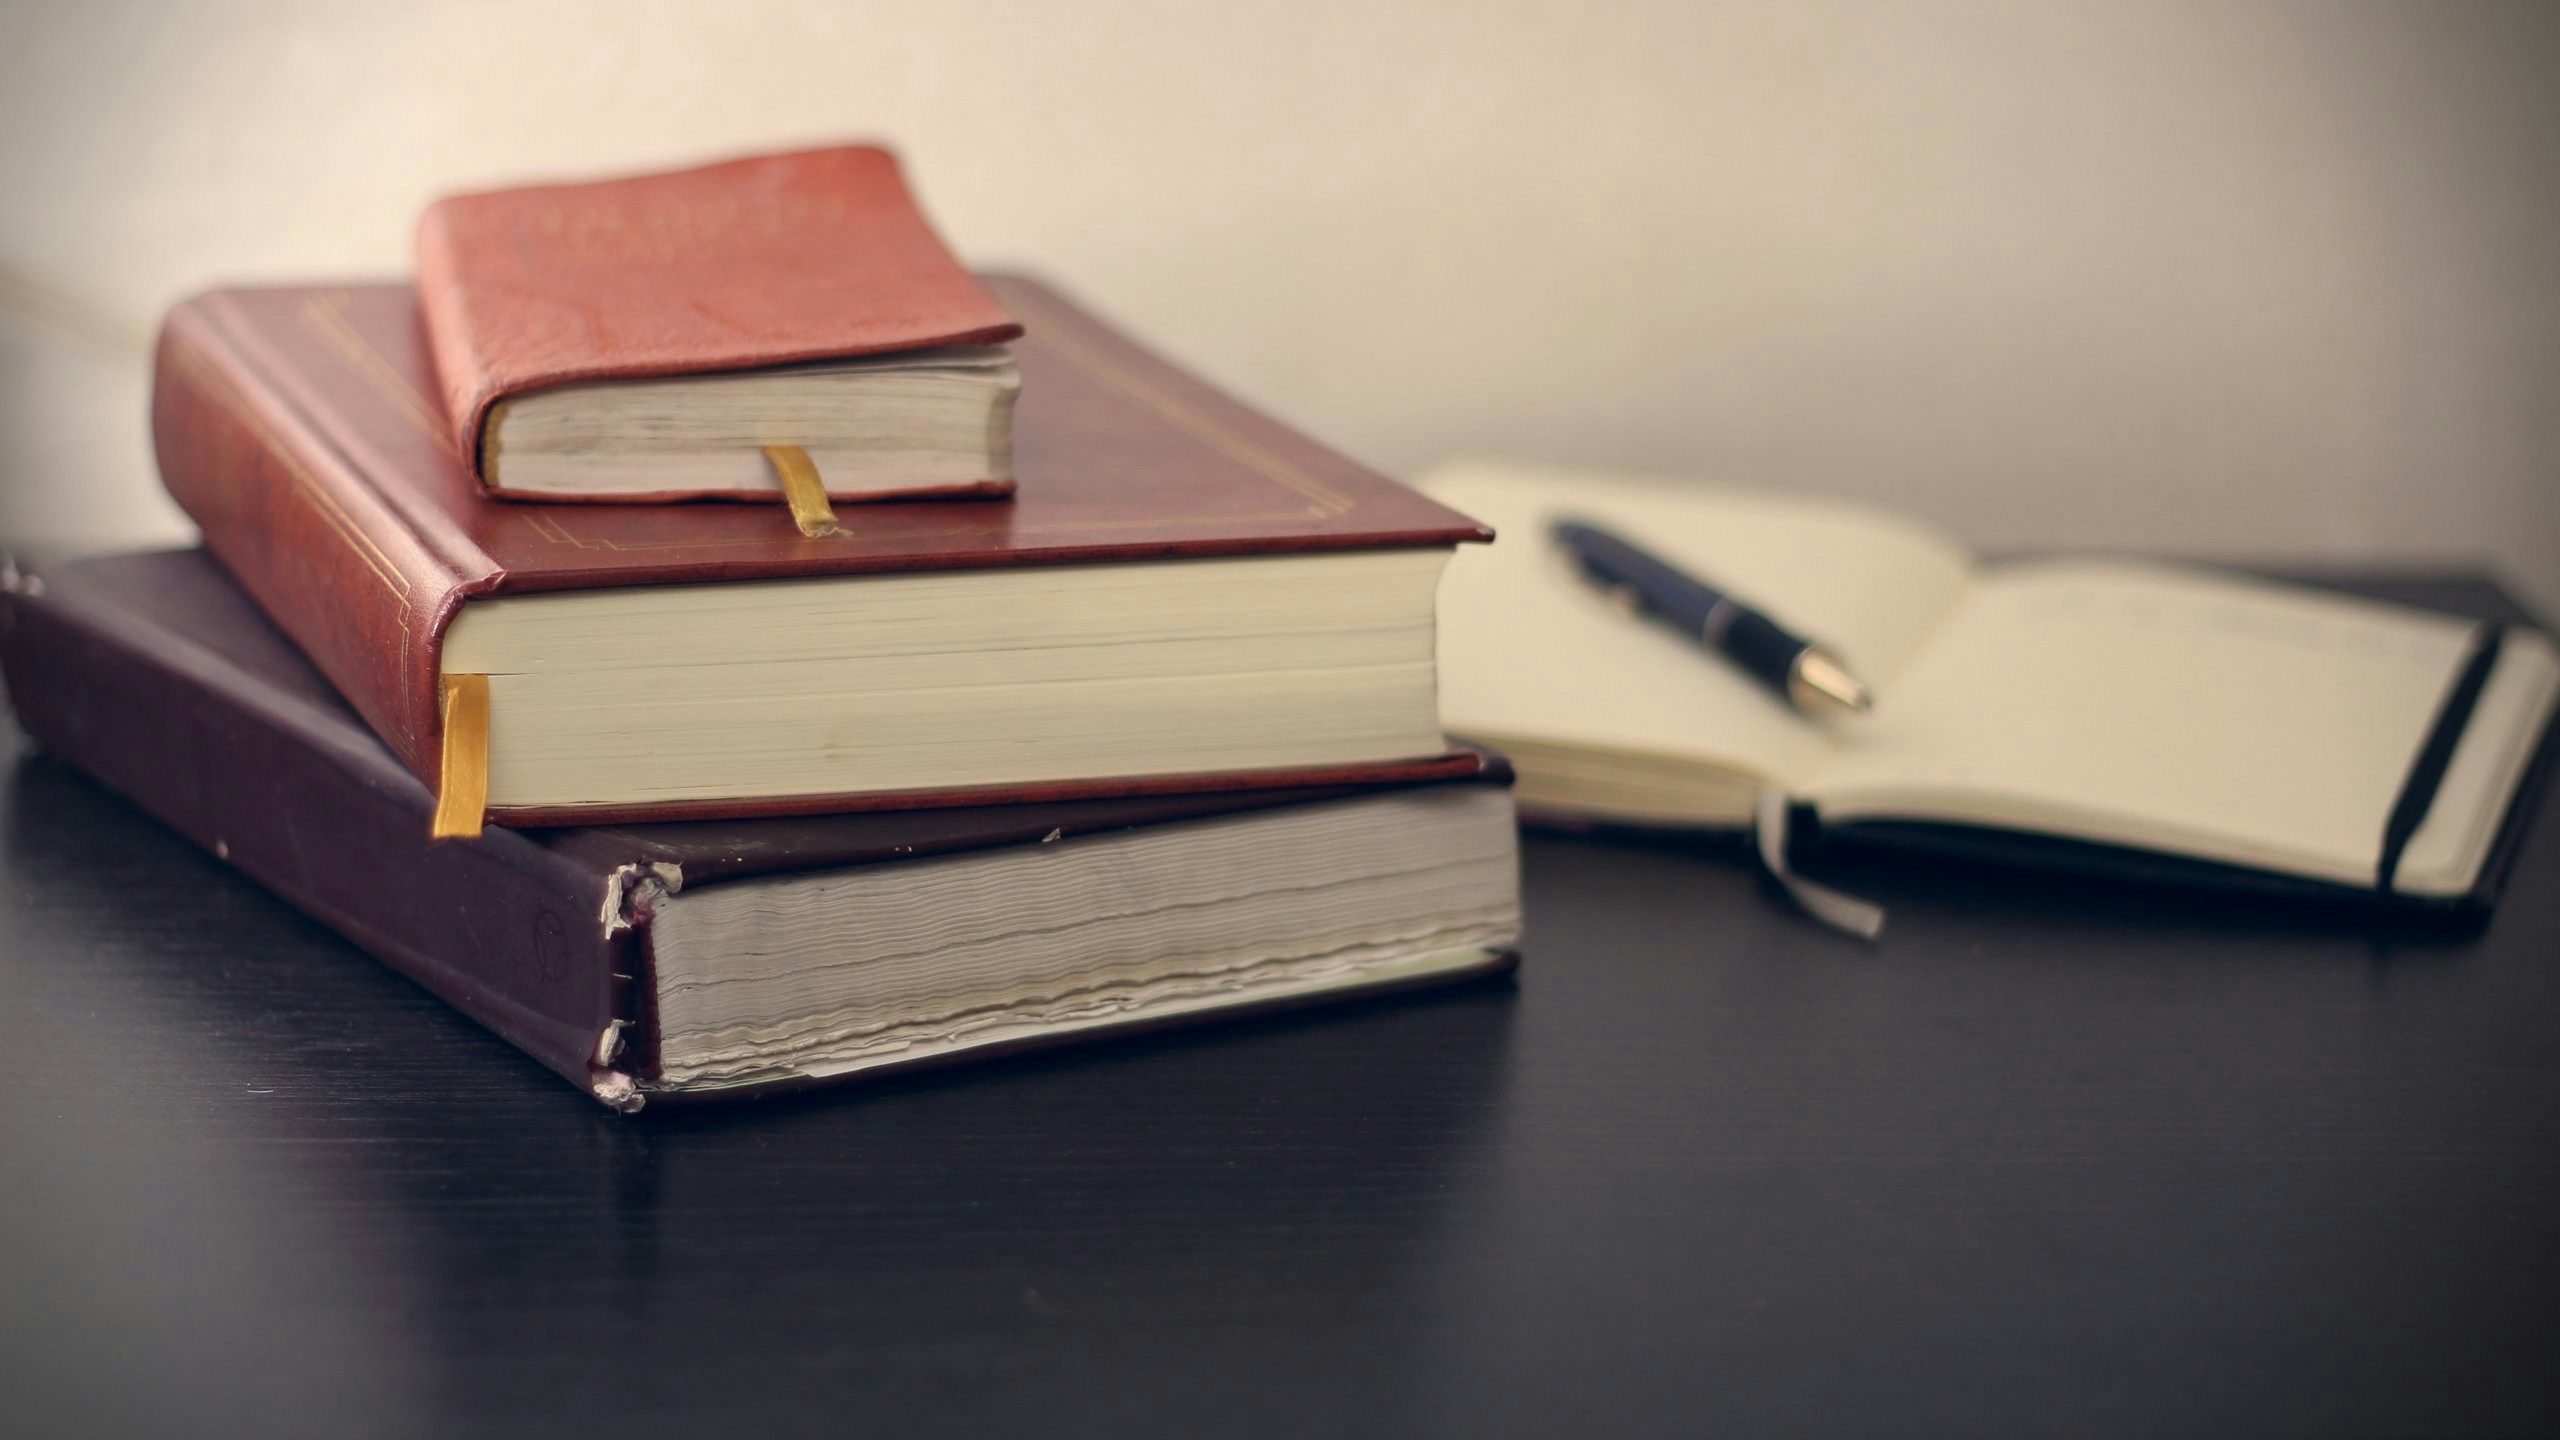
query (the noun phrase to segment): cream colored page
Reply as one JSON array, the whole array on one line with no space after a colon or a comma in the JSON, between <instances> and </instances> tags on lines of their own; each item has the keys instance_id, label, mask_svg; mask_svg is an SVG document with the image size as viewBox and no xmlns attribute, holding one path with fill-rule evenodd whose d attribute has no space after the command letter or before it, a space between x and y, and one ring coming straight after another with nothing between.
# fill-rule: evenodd
<instances>
[{"instance_id":1,"label":"cream colored page","mask_svg":"<svg viewBox=\"0 0 2560 1440\"><path fill-rule=\"evenodd\" d=\"M1902 683L1880 687L1879 706L1851 743L1804 788L1830 819L1894 814L2028 828L2360 883L2371 882L2387 815L2464 655L2473 629L2469 622L2284 586L2150 564L2056 561L1985 572Z\"/></svg>"},{"instance_id":2,"label":"cream colored page","mask_svg":"<svg viewBox=\"0 0 2560 1440\"><path fill-rule=\"evenodd\" d=\"M1439 653L1443 721L1453 733L1718 762L1792 784L1829 753L1823 728L1794 714L1774 694L1660 625L1628 619L1574 575L1547 536L1553 521L1571 515L1614 530L1765 609L1786 624L1831 646L1874 685L1890 686L1967 583L1971 562L1958 548L1928 532L1854 505L1819 498L1644 481L1513 465L1473 463L1443 467L1421 483L1433 496L1496 528L1495 545L1460 547L1440 590Z\"/></svg>"}]
</instances>

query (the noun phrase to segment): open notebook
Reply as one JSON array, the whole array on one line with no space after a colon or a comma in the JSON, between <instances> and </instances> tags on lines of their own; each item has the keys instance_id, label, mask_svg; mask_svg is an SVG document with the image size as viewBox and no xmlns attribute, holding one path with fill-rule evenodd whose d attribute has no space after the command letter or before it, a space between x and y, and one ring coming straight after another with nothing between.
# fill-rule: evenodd
<instances>
[{"instance_id":1,"label":"open notebook","mask_svg":"<svg viewBox=\"0 0 2560 1440\"><path fill-rule=\"evenodd\" d=\"M2101 558L1984 563L1931 531L1853 504L1802 495L1666 484L1477 462L1449 467L1423 482L1430 494L1497 527L1501 543L1458 559L1442 588L1440 646L1444 724L1512 755L1522 810L1560 817L1654 825L1749 826L1761 791L1773 787L1833 829L1883 836L2066 840L2073 856L2173 857L2241 877L2277 877L2458 907L2488 904L2501 831L2560 697L2560 662L2547 635L2195 568ZM1575 575L1547 532L1566 516L1625 534L1836 650L1879 696L1871 715L1817 723L1661 626L1629 621ZM2473 674L2482 677L2429 801L2411 777Z\"/></svg>"}]
</instances>

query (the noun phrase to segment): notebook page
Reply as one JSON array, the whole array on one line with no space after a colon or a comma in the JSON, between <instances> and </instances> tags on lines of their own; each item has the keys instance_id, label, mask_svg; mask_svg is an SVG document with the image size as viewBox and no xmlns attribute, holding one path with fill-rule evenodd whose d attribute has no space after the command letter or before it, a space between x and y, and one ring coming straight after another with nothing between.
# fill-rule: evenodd
<instances>
[{"instance_id":1,"label":"notebook page","mask_svg":"<svg viewBox=\"0 0 2560 1440\"><path fill-rule=\"evenodd\" d=\"M1805 788L1827 819L1891 816L1964 821L2057 833L2359 884L2372 884L2385 822L2476 630L2468 620L2170 565L2056 560L1984 572L1901 683L1880 689L1876 712Z\"/></svg>"},{"instance_id":2,"label":"notebook page","mask_svg":"<svg viewBox=\"0 0 2560 1440\"><path fill-rule=\"evenodd\" d=\"M1578 577L1548 536L1553 521L1569 516L1599 523L1761 607L1789 626L1830 646L1869 683L1889 689L1967 584L1971 559L1928 531L1843 501L1618 478L1512 464L1469 463L1446 467L1420 482L1424 491L1497 529L1495 545L1460 547L1440 590L1439 656L1443 726L1463 736L1715 762L1793 785L1830 751L1826 728L1798 716L1770 691L1658 624L1629 619Z\"/></svg>"}]
</instances>

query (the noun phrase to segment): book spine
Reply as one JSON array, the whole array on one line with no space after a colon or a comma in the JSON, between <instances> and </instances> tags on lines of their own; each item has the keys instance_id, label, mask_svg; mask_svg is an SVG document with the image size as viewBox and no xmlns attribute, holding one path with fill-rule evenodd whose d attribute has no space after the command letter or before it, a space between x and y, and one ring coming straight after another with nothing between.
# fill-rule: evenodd
<instances>
[{"instance_id":1,"label":"book spine","mask_svg":"<svg viewBox=\"0 0 2560 1440\"><path fill-rule=\"evenodd\" d=\"M453 206L444 202L429 205L421 218L416 240L421 321L435 390L442 397L450 441L475 479L486 480L479 434L498 388L489 359L474 344L474 330L466 306L467 293L456 270L456 239L451 230Z\"/></svg>"},{"instance_id":2,"label":"book spine","mask_svg":"<svg viewBox=\"0 0 2560 1440\"><path fill-rule=\"evenodd\" d=\"M432 796L343 718L287 697L187 645L47 598L40 577L16 577L0 598L0 668L22 725L44 750L109 788L610 1105L638 1108L636 1080L645 1074L638 953L634 932L603 917L615 877L501 829L467 845L426 839Z\"/></svg>"},{"instance_id":3,"label":"book spine","mask_svg":"<svg viewBox=\"0 0 2560 1440\"><path fill-rule=\"evenodd\" d=\"M269 382L224 325L223 297L215 293L177 306L162 329L156 356L152 408L154 442L164 486L201 529L207 548L280 629L293 639L412 771L433 785L441 731L437 702L440 637L466 593L485 580L458 567L415 531Z\"/></svg>"}]
</instances>

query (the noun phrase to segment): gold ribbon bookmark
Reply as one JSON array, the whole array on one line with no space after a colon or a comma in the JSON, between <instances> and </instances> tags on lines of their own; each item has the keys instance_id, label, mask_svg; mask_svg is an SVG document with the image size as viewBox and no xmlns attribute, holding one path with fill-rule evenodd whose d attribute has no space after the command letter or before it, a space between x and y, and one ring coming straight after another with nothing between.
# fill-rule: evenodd
<instances>
[{"instance_id":1,"label":"gold ribbon bookmark","mask_svg":"<svg viewBox=\"0 0 2560 1440\"><path fill-rule=\"evenodd\" d=\"M812 538L825 538L841 532L816 466L803 448L795 445L764 446L762 452L777 474L794 520L803 535Z\"/></svg>"},{"instance_id":2,"label":"gold ribbon bookmark","mask_svg":"<svg viewBox=\"0 0 2560 1440\"><path fill-rule=\"evenodd\" d=\"M438 802L431 822L430 839L477 839L483 832L489 781L490 695L487 675L467 674L442 677L443 734Z\"/></svg>"}]
</instances>

